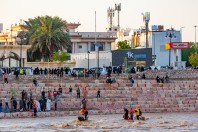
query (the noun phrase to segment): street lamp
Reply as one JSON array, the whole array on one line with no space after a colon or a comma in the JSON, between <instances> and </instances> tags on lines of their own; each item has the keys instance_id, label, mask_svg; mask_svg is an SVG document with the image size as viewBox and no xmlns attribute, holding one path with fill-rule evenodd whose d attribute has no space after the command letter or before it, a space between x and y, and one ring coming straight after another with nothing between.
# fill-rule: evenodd
<instances>
[{"instance_id":1,"label":"street lamp","mask_svg":"<svg viewBox=\"0 0 198 132\"><path fill-rule=\"evenodd\" d=\"M170 41L169 45L170 45L172 41L171 40L176 38L175 34L171 32L167 32L165 37L170 39ZM169 48L169 68L170 66L170 62L171 50L169 46ZM172 27L171 31L174 31ZM169 31L169 30L168 29L168 31Z\"/></svg>"},{"instance_id":2,"label":"street lamp","mask_svg":"<svg viewBox=\"0 0 198 132\"><path fill-rule=\"evenodd\" d=\"M99 47L103 46L99 43L98 42L95 46L97 47L97 72L99 72ZM98 76L97 75L97 77L98 77Z\"/></svg>"},{"instance_id":3,"label":"street lamp","mask_svg":"<svg viewBox=\"0 0 198 132\"><path fill-rule=\"evenodd\" d=\"M20 48L20 60L19 63L20 61L19 66L21 69L22 65L22 41L24 38L24 31L20 31L22 32L18 32L20 33L16 36L19 37L21 41Z\"/></svg>"},{"instance_id":4,"label":"street lamp","mask_svg":"<svg viewBox=\"0 0 198 132\"><path fill-rule=\"evenodd\" d=\"M90 51L87 51L88 55L88 72L89 70L89 57Z\"/></svg>"}]
</instances>

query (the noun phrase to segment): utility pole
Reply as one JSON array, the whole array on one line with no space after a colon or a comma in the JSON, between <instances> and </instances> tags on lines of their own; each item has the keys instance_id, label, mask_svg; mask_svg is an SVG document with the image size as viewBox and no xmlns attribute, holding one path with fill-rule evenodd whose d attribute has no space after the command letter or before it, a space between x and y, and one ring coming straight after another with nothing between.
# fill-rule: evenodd
<instances>
[{"instance_id":1,"label":"utility pole","mask_svg":"<svg viewBox=\"0 0 198 132\"><path fill-rule=\"evenodd\" d=\"M148 39L148 26L150 19L150 12L144 12L146 13L142 13L143 17L143 21L145 22L146 36L146 48L149 48Z\"/></svg>"},{"instance_id":2,"label":"utility pole","mask_svg":"<svg viewBox=\"0 0 198 132\"><path fill-rule=\"evenodd\" d=\"M196 28L197 26L195 24L194 28L195 26L195 45L196 43Z\"/></svg>"}]
</instances>

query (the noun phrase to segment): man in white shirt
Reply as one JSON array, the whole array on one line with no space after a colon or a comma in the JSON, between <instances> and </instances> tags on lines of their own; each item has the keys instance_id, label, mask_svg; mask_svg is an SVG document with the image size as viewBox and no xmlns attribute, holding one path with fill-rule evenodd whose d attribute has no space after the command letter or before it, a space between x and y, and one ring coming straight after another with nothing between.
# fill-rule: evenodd
<instances>
[{"instance_id":1,"label":"man in white shirt","mask_svg":"<svg viewBox=\"0 0 198 132\"><path fill-rule=\"evenodd\" d=\"M8 108L9 111L8 100L6 96L5 97L4 101L5 103L5 110L6 112Z\"/></svg>"}]
</instances>

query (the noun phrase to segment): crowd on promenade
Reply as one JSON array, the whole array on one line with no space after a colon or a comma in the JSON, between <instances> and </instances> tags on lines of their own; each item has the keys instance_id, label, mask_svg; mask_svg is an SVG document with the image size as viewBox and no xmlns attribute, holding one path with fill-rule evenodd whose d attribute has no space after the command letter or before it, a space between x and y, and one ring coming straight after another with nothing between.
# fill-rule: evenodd
<instances>
[{"instance_id":1,"label":"crowd on promenade","mask_svg":"<svg viewBox=\"0 0 198 132\"><path fill-rule=\"evenodd\" d=\"M60 88L56 88L52 91L48 89L42 88L40 94L40 96L33 97L34 93L34 90L27 91L24 89L21 93L21 98L19 99L13 96L9 99L6 95L4 98L4 100L0 100L0 112L14 112L21 111L19 112L26 111L37 111L35 112L44 111L50 111L51 109L51 103L54 102L54 110L57 110L57 106L59 101L61 100L63 91L62 90L61 86L58 87ZM30 69L26 71L20 69L15 71L10 72L10 69L6 69L3 74L0 70L0 76L1 74L4 79L4 83L8 83L9 79L9 76L15 76L17 80L20 74L22 76L31 75L38 75L36 76L48 75L48 73L53 75L57 75L58 77L62 77L66 74L70 76L71 77L75 77L69 69L58 68L56 69L51 69L43 68L45 69L39 68L35 68L34 70ZM136 78L142 79L146 79L149 75L149 71L150 73L154 73L156 72L160 73L162 71L149 70L145 72L139 73L141 72L135 73L138 71L136 70L143 71L144 71L142 67L139 68L141 69L137 69L131 68L129 72L133 74L129 74L128 79L131 83L132 87ZM105 72L106 79L106 83L110 83L111 84L115 82L116 82L116 76L114 75L122 75L125 69L120 66L117 71L115 70L111 67L106 68L106 74ZM167 71L165 76L157 75L155 79L157 83L167 83L170 81L167 73L171 72ZM96 78L100 78L100 74L102 74L102 71L98 74L95 70L95 75L92 73L87 72ZM76 96L77 98L81 98L81 90L78 88L76 91ZM83 92L83 99L87 99L87 92L89 91L83 89L82 94ZM73 91L71 85L69 88L68 94L73 97ZM37 81L35 77L33 80L33 84L34 84L36 88L38 85L38 79ZM99 97L100 99L100 90L98 90L96 94L98 99ZM2 108L3 104L4 103L5 103L4 108ZM174 72L176 71L171 71ZM25 74L23 73L26 72Z\"/></svg>"}]
</instances>

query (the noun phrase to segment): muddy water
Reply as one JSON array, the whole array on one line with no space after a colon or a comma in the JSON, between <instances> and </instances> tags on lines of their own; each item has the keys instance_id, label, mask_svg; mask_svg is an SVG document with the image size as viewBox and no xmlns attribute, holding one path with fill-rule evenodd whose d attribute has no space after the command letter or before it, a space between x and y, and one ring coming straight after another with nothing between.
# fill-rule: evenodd
<instances>
[{"instance_id":1,"label":"muddy water","mask_svg":"<svg viewBox=\"0 0 198 132\"><path fill-rule=\"evenodd\" d=\"M3 131L8 131L27 132L31 131L32 132L63 132L68 131L75 132L73 131L87 132L91 131L91 132L95 131L99 132L110 131L121 132L119 131L129 132L133 131L140 132L144 131L159 132L168 132L166 131L175 132L187 131L192 132L198 132L198 113L149 113L147 114L143 114L143 116L147 118L146 119L145 121L139 121L135 120L134 122L130 122L122 119L122 115L92 115L90 116L88 121L82 122L77 121L75 116L54 117L42 118L8 119L0 119L0 132Z\"/></svg>"}]
</instances>

